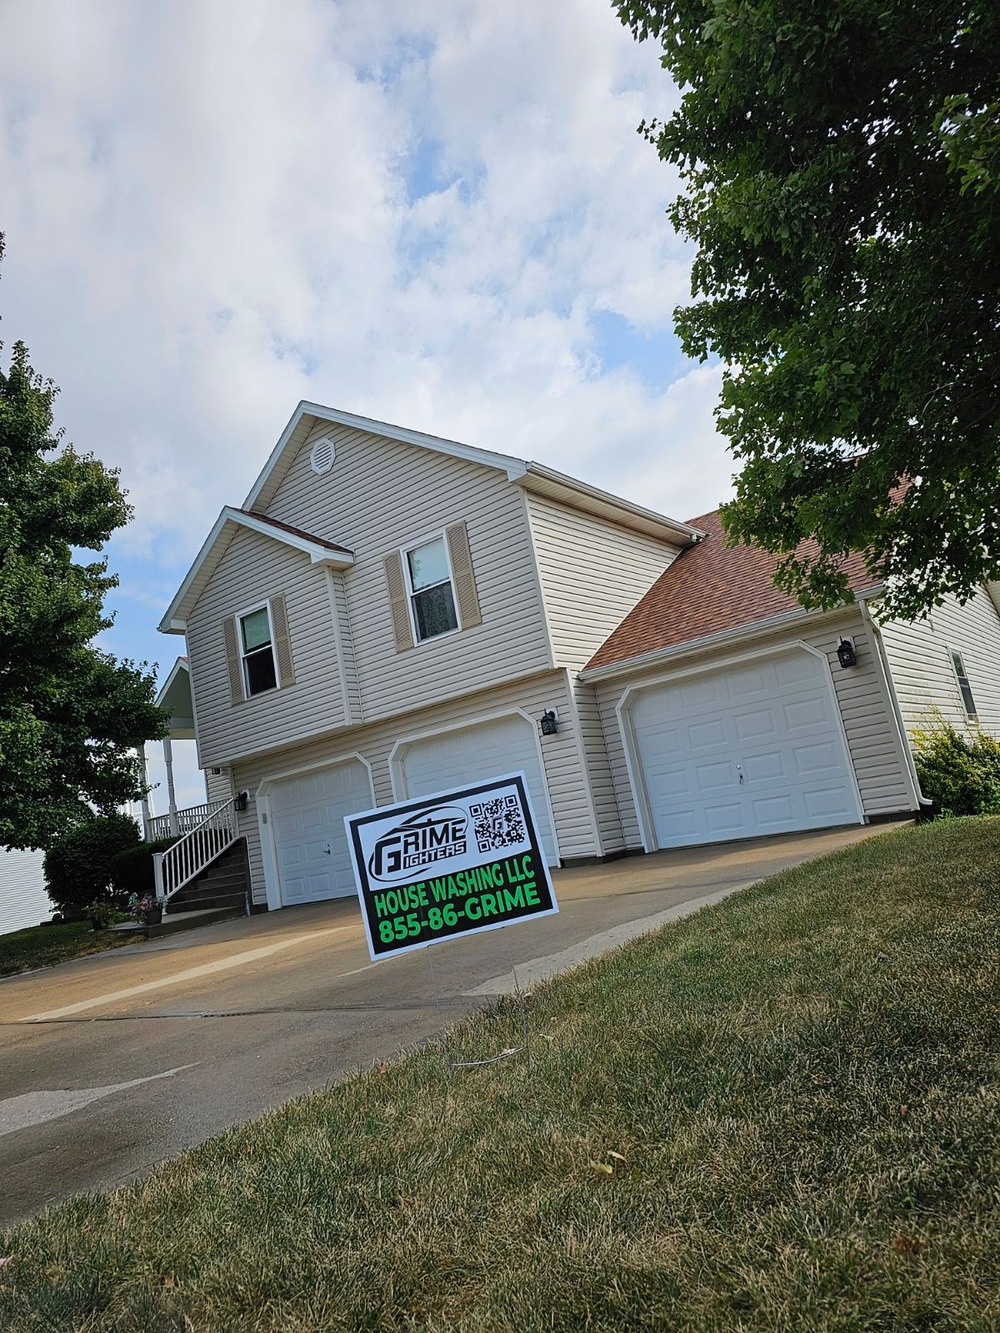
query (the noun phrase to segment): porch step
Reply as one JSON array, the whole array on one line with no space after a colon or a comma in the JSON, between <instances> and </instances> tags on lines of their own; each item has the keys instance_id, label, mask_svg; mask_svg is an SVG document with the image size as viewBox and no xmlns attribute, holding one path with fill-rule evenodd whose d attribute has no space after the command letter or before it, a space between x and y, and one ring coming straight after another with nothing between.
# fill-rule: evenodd
<instances>
[{"instance_id":1,"label":"porch step","mask_svg":"<svg viewBox=\"0 0 1000 1333\"><path fill-rule=\"evenodd\" d=\"M237 906L195 910L189 910L176 915L165 915L159 924L151 925L130 922L116 924L110 929L133 935L145 935L148 939L157 938L235 918L244 915L244 904L242 898Z\"/></svg>"},{"instance_id":2,"label":"porch step","mask_svg":"<svg viewBox=\"0 0 1000 1333\"><path fill-rule=\"evenodd\" d=\"M224 910L232 914L245 912L247 895L249 890L249 868L245 838L241 838L223 853L194 880L169 899L165 921L207 910Z\"/></svg>"}]
</instances>

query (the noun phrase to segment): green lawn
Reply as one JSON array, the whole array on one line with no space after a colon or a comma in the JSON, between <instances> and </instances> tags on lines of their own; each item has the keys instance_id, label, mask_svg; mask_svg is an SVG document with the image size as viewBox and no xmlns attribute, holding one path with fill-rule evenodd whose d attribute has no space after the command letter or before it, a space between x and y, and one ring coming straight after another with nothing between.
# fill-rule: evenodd
<instances>
[{"instance_id":1,"label":"green lawn","mask_svg":"<svg viewBox=\"0 0 1000 1333\"><path fill-rule=\"evenodd\" d=\"M89 921L82 921L49 926L28 928L0 936L0 977L32 969L51 965L142 940L145 936L109 931L94 932Z\"/></svg>"},{"instance_id":2,"label":"green lawn","mask_svg":"<svg viewBox=\"0 0 1000 1333\"><path fill-rule=\"evenodd\" d=\"M0 1238L0 1325L4 1330L149 1331L506 1330L902 1330L973 1332L1000 1329L1000 918L1000 819L952 821L887 835L775 879L537 990L530 1005L531 1056L445 1077L441 1048L431 1046L218 1138L109 1197L81 1197ZM455 1031L453 1049L480 1056L518 1043L521 1028L515 1006L504 1004Z\"/></svg>"}]
</instances>

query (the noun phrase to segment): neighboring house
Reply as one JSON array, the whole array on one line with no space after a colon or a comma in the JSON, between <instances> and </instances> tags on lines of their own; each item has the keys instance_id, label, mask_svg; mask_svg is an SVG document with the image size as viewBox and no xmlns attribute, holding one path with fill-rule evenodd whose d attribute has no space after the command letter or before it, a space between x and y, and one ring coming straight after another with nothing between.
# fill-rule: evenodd
<instances>
[{"instance_id":1,"label":"neighboring house","mask_svg":"<svg viewBox=\"0 0 1000 1333\"><path fill-rule=\"evenodd\" d=\"M344 814L514 770L525 770L550 863L850 822L915 811L920 799L889 671L890 651L873 627L866 600L827 615L807 614L769 586L770 557L721 545L716 516L685 525L539 465L303 402L241 507L224 509L161 623L162 631L186 635L199 761L209 774L210 797L236 799L233 830L247 840L254 905L271 908L355 892L343 828ZM984 655L971 642L978 629L953 638L975 691ZM996 610L984 593L990 651L1000 642ZM852 639L857 665L840 667L836 649ZM851 571L856 592L873 595L859 566ZM931 650L923 639L911 650L918 658ZM995 698L982 682L980 706ZM930 694L947 685L928 675Z\"/></svg>"},{"instance_id":2,"label":"neighboring house","mask_svg":"<svg viewBox=\"0 0 1000 1333\"><path fill-rule=\"evenodd\" d=\"M53 907L46 893L43 866L43 854L39 851L26 851L0 848L0 935L36 925L51 918Z\"/></svg>"}]
</instances>

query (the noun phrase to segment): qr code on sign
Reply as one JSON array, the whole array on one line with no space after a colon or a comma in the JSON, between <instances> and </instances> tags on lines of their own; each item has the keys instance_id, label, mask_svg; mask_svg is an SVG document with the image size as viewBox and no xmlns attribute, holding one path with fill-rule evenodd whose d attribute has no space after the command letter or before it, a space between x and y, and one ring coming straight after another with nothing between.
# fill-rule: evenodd
<instances>
[{"instance_id":1,"label":"qr code on sign","mask_svg":"<svg viewBox=\"0 0 1000 1333\"><path fill-rule=\"evenodd\" d=\"M469 809L473 822L478 849L481 853L499 850L527 841L527 836L520 803L517 797L513 794L469 805Z\"/></svg>"}]
</instances>

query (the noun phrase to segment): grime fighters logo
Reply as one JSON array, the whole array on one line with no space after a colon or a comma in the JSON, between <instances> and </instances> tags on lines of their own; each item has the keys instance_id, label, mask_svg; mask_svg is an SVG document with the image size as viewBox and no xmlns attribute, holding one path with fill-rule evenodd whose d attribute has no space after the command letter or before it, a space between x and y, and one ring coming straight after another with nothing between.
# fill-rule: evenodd
<instances>
[{"instance_id":1,"label":"grime fighters logo","mask_svg":"<svg viewBox=\"0 0 1000 1333\"><path fill-rule=\"evenodd\" d=\"M390 828L378 838L367 864L369 875L374 881L389 882L410 878L426 866L464 854L467 850L467 817L465 811L457 807L438 807L418 814Z\"/></svg>"}]
</instances>

